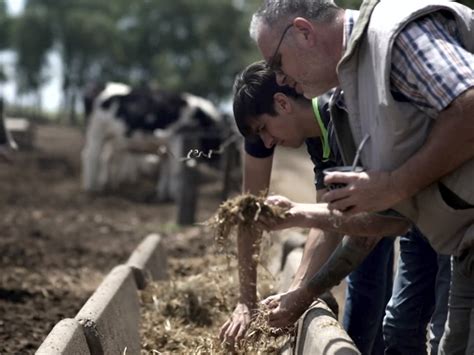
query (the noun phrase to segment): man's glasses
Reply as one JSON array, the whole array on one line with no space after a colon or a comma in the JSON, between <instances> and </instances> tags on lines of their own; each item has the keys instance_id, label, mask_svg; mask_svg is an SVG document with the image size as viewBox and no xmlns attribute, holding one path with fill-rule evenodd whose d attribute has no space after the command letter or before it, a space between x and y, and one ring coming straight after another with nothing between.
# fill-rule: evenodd
<instances>
[{"instance_id":1,"label":"man's glasses","mask_svg":"<svg viewBox=\"0 0 474 355\"><path fill-rule=\"evenodd\" d=\"M289 24L283 31L277 46L273 54L267 64L268 67L276 73L281 73L281 64L282 66L281 59L281 54L279 53L279 49L284 39L286 34L288 31L293 25L294 24Z\"/></svg>"}]
</instances>

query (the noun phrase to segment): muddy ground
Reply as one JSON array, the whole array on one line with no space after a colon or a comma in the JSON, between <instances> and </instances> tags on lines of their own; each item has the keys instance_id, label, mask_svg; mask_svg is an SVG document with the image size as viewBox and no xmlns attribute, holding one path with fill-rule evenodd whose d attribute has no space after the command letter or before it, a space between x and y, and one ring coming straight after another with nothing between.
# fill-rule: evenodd
<instances>
[{"instance_id":1,"label":"muddy ground","mask_svg":"<svg viewBox=\"0 0 474 355\"><path fill-rule=\"evenodd\" d=\"M160 233L165 236L170 255L176 258L186 258L201 255L213 236L198 227L180 228L175 223L177 210L174 204L159 204L152 202L153 182L144 180L138 188L128 188L121 196L113 195L91 196L80 191L80 152L83 142L83 133L77 129L54 125L38 126L34 151L18 152L13 166L0 163L0 354L33 354L55 324L63 318L74 316L111 268L126 260L138 243L149 233ZM274 166L272 191L286 194L299 201L313 201L311 164L304 152L283 151ZM204 221L212 215L220 203L221 182L208 178L202 186L199 199L197 221ZM175 272L187 274L193 271L179 269ZM304 178L305 184L299 181Z\"/></svg>"},{"instance_id":2,"label":"muddy ground","mask_svg":"<svg viewBox=\"0 0 474 355\"><path fill-rule=\"evenodd\" d=\"M176 207L172 204L159 204L148 202L153 194L153 185L151 181L143 181L139 190L128 189L124 196L89 196L81 191L79 183L80 170L79 159L83 136L80 130L57 126L39 126L34 151L17 153L13 165L0 164L0 354L32 354L55 324L64 317L73 317L111 268L127 259L133 249L147 234L159 232L170 238L166 240L173 256L188 256L200 253L210 236L202 236L199 228L178 228L176 224ZM220 182L211 185L207 184L198 203L199 212L197 219L204 222L219 205Z\"/></svg>"}]
</instances>

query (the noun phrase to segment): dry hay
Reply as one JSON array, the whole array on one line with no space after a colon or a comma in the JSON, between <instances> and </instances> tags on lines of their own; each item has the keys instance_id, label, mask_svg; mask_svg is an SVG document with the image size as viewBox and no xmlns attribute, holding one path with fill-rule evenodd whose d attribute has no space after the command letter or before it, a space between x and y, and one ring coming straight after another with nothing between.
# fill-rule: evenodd
<instances>
[{"instance_id":1,"label":"dry hay","mask_svg":"<svg viewBox=\"0 0 474 355\"><path fill-rule=\"evenodd\" d=\"M282 208L265 204L265 196L242 195L222 203L214 218L207 223L215 230L215 238L218 246L225 254L209 255L196 259L182 259L180 263L191 265L198 270L196 274L177 277L171 280L152 284L142 294L142 341L142 353L147 354L175 353L184 354L227 354L231 352L220 343L218 337L219 329L232 313L237 301L238 280L236 260L229 258L235 245L235 239L231 240L230 235L236 228L248 228L248 231L261 231L255 223L260 217L269 218L282 218L285 212ZM284 335L276 336L273 329L269 328L266 319L266 310L258 310L243 340L235 352L241 354L269 354L276 353L290 340L291 332L287 331ZM259 278L258 289L270 290L271 276L263 265L259 263ZM261 242L261 233L256 242L259 246Z\"/></svg>"},{"instance_id":2,"label":"dry hay","mask_svg":"<svg viewBox=\"0 0 474 355\"><path fill-rule=\"evenodd\" d=\"M285 217L285 209L279 206L269 205L265 203L265 196L261 195L257 196L249 194L244 194L228 200L221 204L216 214L208 223L211 227L215 228L216 241L219 245L224 246L228 244L228 240L233 231L239 227L248 228L252 229L260 233L262 230L256 222L262 217L265 219L277 219Z\"/></svg>"},{"instance_id":3,"label":"dry hay","mask_svg":"<svg viewBox=\"0 0 474 355\"><path fill-rule=\"evenodd\" d=\"M233 264L230 270L228 263L228 258L222 255L210 255L203 258L185 259L178 261L182 263L192 263L200 270L205 270L199 274L176 278L174 280L157 282L150 285L141 293L142 307L142 354L226 354L230 351L220 344L218 337L219 329L229 317L237 301L238 277ZM266 323L264 315L261 311L253 321L246 334L245 338L236 353L243 354L266 354L277 353L289 339L289 335L275 337ZM263 271L259 270L262 275L259 286L267 287L271 280Z\"/></svg>"}]
</instances>

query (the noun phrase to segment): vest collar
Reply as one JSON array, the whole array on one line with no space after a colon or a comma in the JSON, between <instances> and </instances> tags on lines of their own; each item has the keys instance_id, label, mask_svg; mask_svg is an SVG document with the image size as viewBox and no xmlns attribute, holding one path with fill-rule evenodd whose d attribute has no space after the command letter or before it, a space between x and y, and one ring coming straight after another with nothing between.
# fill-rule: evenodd
<instances>
[{"instance_id":1,"label":"vest collar","mask_svg":"<svg viewBox=\"0 0 474 355\"><path fill-rule=\"evenodd\" d=\"M345 62L349 60L356 51L357 47L363 36L367 28L372 13L375 7L381 0L367 0L362 3L360 10L358 19L351 34L343 55L338 65L338 67L342 65Z\"/></svg>"}]
</instances>

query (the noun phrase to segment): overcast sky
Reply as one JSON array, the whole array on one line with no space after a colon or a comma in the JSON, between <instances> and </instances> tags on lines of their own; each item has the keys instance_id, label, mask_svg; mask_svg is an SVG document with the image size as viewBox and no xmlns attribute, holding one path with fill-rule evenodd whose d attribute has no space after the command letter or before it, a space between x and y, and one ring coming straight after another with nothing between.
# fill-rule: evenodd
<instances>
[{"instance_id":1,"label":"overcast sky","mask_svg":"<svg viewBox=\"0 0 474 355\"><path fill-rule=\"evenodd\" d=\"M15 14L19 13L23 7L24 5L24 0L6 0L7 6L10 13ZM4 1L6 1L5 0L1 0Z\"/></svg>"},{"instance_id":2,"label":"overcast sky","mask_svg":"<svg viewBox=\"0 0 474 355\"><path fill-rule=\"evenodd\" d=\"M59 80L60 68L60 62L58 56L53 54L48 57L49 65L49 69L48 71L52 78L51 82L42 90L42 98L44 109L51 110L55 110L59 107L60 99L59 92L60 84ZM10 79L14 78L15 73L14 70L14 55L10 52L0 52L0 63L4 68L7 74ZM7 102L7 104L18 102L15 98L16 96L16 89L12 79L6 85L2 85L1 91ZM6 1L7 7L10 13L15 15L21 12L24 6L24 0L0 0L1 1Z\"/></svg>"}]
</instances>

